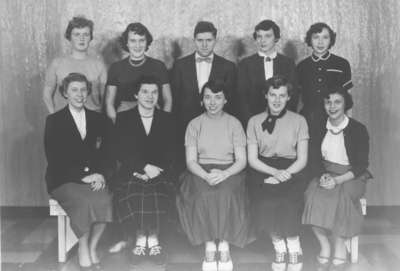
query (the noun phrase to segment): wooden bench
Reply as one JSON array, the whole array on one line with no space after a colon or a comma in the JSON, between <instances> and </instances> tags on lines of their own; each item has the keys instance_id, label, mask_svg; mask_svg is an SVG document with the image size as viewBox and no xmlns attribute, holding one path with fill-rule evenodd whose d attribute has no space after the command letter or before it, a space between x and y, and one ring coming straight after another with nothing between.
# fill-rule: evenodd
<instances>
[{"instance_id":1,"label":"wooden bench","mask_svg":"<svg viewBox=\"0 0 400 271\"><path fill-rule=\"evenodd\" d=\"M359 236L355 236L346 241L346 247L350 254L351 259L351 263L356 263L358 262L358 258L359 250L358 252L359 242ZM361 198L360 201L362 213L365 217L367 210L367 202L365 198Z\"/></svg>"},{"instance_id":2,"label":"wooden bench","mask_svg":"<svg viewBox=\"0 0 400 271\"><path fill-rule=\"evenodd\" d=\"M78 240L76 236L72 230L70 226L70 220L69 218L63 209L58 203L55 199L49 199L50 215L53 216L57 216L58 230L58 262L65 262L66 260L68 251L76 244Z\"/></svg>"}]
</instances>

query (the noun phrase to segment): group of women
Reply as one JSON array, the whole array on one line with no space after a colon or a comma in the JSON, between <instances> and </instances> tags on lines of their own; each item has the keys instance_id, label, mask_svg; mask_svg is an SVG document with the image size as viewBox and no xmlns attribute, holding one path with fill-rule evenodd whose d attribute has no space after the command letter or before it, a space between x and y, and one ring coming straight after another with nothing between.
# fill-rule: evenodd
<instances>
[{"instance_id":1,"label":"group of women","mask_svg":"<svg viewBox=\"0 0 400 271\"><path fill-rule=\"evenodd\" d=\"M71 42L71 55L55 59L47 72L44 99L51 114L47 117L45 132L45 148L48 164L46 179L50 195L57 200L71 218L71 226L79 239L78 259L81 270L102 270L96 247L107 222L115 221L122 230L121 241L111 248L111 252L121 251L132 239L131 255L132 265L147 257L159 264L165 263L165 250L160 239L167 218L176 210L183 231L193 245L205 244L205 254L202 264L202 270L233 270L233 264L230 252L230 244L242 247L255 240L257 236L269 234L276 254L272 266L273 270L301 270L303 253L300 242L301 224L311 225L321 247L317 260L318 268L338 270L346 264L345 240L359 233L362 219L359 201L365 190L365 181L371 177L367 170L369 146L367 129L363 125L345 114L353 105L349 89L352 83L342 82L350 70L343 71L337 63L344 60L328 52L334 42L335 34L328 25L321 23L314 24L307 33L306 42L313 50L313 54L298 65L299 82L303 90L301 97L304 105L302 115L288 109L288 102L295 96L293 83L283 75L273 75L260 89L265 100L265 110L249 119L246 133L236 117L224 111L225 106L231 99L223 82L210 79L201 89L200 98L205 111L190 121L185 132L186 169L183 173L176 170L178 141L176 118L169 113L173 105L167 70L162 62L144 55L153 40L150 32L140 23L130 23L120 38L122 48L129 53L128 57L111 65L106 76L104 64L88 56L88 47L93 35L93 22L82 17L75 17L69 23L65 36ZM306 91L319 75L330 84L312 93ZM105 86L105 116L101 114ZM66 103L59 99L54 97L64 97Z\"/></svg>"}]
</instances>

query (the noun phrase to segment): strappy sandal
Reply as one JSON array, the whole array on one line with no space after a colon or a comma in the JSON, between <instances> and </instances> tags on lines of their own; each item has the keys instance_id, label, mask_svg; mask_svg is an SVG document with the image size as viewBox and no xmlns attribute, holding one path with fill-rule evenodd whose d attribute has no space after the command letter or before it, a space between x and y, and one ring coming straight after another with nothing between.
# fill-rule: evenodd
<instances>
[{"instance_id":1,"label":"strappy sandal","mask_svg":"<svg viewBox=\"0 0 400 271\"><path fill-rule=\"evenodd\" d=\"M348 263L347 259L343 258L334 257L330 266L329 271L341 271L345 270L348 265ZM339 263L335 264L334 261L336 260L340 261Z\"/></svg>"},{"instance_id":2,"label":"strappy sandal","mask_svg":"<svg viewBox=\"0 0 400 271\"><path fill-rule=\"evenodd\" d=\"M225 250L227 251L219 251L220 257L219 256L218 267L218 271L232 271L233 269L233 263L230 254L229 250Z\"/></svg>"},{"instance_id":3,"label":"strappy sandal","mask_svg":"<svg viewBox=\"0 0 400 271\"><path fill-rule=\"evenodd\" d=\"M131 266L132 264L134 266L140 264L144 259L146 255L146 247L137 245L133 248L132 253L131 262Z\"/></svg>"},{"instance_id":4,"label":"strappy sandal","mask_svg":"<svg viewBox=\"0 0 400 271\"><path fill-rule=\"evenodd\" d=\"M153 262L158 265L162 265L165 264L166 258L166 256L161 246L160 245L156 245L151 247L147 250L149 251L148 254Z\"/></svg>"},{"instance_id":5,"label":"strappy sandal","mask_svg":"<svg viewBox=\"0 0 400 271\"><path fill-rule=\"evenodd\" d=\"M317 271L327 271L329 267L330 263L330 257L327 257L318 255L316 258L317 260Z\"/></svg>"}]
</instances>

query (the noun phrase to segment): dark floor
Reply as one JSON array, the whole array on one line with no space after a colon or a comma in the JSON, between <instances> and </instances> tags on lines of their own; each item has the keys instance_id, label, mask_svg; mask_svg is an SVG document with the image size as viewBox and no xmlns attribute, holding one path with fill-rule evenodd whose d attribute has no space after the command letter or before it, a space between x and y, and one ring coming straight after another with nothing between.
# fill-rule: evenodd
<instances>
[{"instance_id":1,"label":"dark floor","mask_svg":"<svg viewBox=\"0 0 400 271\"><path fill-rule=\"evenodd\" d=\"M57 270L73 271L78 270L76 252L76 247L70 252L66 263L61 264L57 262L57 223L56 218L47 216L43 209L38 212L27 209L22 210L2 208L1 227L1 270L7 271L20 270L32 271ZM359 248L360 252L358 264L350 264L346 270L353 271L389 271L400 270L400 207L370 207L368 213L360 240ZM176 230L171 230L165 239L167 245L168 263L165 268L158 268L147 262L133 270L157 270L182 271L201 270L201 263L203 247L194 247L189 244L185 237ZM231 248L235 271L260 271L270 270L270 263L272 259L273 251L268 239L258 240L243 249L237 248ZM126 251L113 255L107 253L107 249L113 241L112 229L108 228L99 247L102 262L106 270L113 271L129 271L129 266ZM315 271L314 260L318 247L316 241L310 232L305 227L302 242L305 259L303 271ZM177 225L170 225L170 229L176 229Z\"/></svg>"}]
</instances>

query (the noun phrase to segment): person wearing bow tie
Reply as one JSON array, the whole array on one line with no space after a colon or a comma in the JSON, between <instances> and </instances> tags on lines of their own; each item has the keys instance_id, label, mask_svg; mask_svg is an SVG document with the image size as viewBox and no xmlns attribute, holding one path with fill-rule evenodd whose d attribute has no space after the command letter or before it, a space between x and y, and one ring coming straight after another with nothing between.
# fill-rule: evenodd
<instances>
[{"instance_id":1,"label":"person wearing bow tie","mask_svg":"<svg viewBox=\"0 0 400 271\"><path fill-rule=\"evenodd\" d=\"M275 252L275 258L272 264L272 270L286 270L286 264L289 271L302 270L302 251L299 238L301 222L303 195L308 183L305 168L308 156L308 142L309 138L307 122L303 116L287 109L288 103L293 95L293 91L289 82L285 77L277 75L267 80L266 86L263 91L267 105L263 112L250 118L247 129L247 138L248 160L250 168L248 176L249 191L252 202L252 209L253 224L259 236L267 234L271 237Z\"/></svg>"},{"instance_id":2,"label":"person wearing bow tie","mask_svg":"<svg viewBox=\"0 0 400 271\"><path fill-rule=\"evenodd\" d=\"M265 110L265 100L262 91L266 80L275 75L284 75L291 83L295 91L296 90L297 82L295 70L295 66L294 61L276 51L276 45L280 38L280 29L278 25L271 20L262 20L255 28L253 35L257 48L258 52L246 58L239 62L238 71L238 81L237 86L238 106L240 110L240 119L245 127L250 117ZM289 103L289 108L296 111L297 107L297 96L294 94Z\"/></svg>"},{"instance_id":3,"label":"person wearing bow tie","mask_svg":"<svg viewBox=\"0 0 400 271\"><path fill-rule=\"evenodd\" d=\"M185 165L183 156L184 152L183 144L185 131L188 124L192 119L200 115L204 110L201 105L201 101L200 92L204 84L210 80L217 80L223 82L227 91L227 95L231 97L235 88L236 68L234 63L214 53L214 49L216 44L217 30L211 22L205 21L199 21L195 27L194 32L194 44L196 49L194 53L176 60L172 70L172 75L171 82L174 102L173 111L176 117L179 127L179 139L182 147L180 152L182 155L182 165ZM231 102L223 108L230 114L236 115Z\"/></svg>"}]
</instances>

